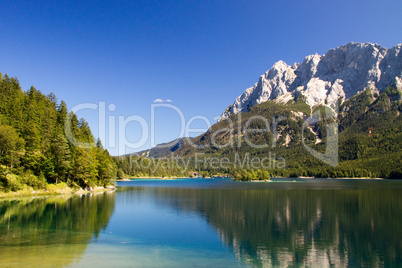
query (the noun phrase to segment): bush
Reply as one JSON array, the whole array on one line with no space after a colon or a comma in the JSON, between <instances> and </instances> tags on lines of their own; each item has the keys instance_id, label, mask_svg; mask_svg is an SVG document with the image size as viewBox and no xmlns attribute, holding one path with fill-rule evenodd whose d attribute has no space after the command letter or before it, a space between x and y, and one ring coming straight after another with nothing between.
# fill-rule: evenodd
<instances>
[{"instance_id":1,"label":"bush","mask_svg":"<svg viewBox=\"0 0 402 268\"><path fill-rule=\"evenodd\" d=\"M47 184L46 187L47 190L53 193L56 192L60 192L60 190L65 190L63 189L68 188L68 185L66 183L62 182L58 183L57 185L53 184Z\"/></svg>"},{"instance_id":2,"label":"bush","mask_svg":"<svg viewBox=\"0 0 402 268\"><path fill-rule=\"evenodd\" d=\"M7 174L6 176L7 182L7 186L6 186L8 190L15 191L22 190L23 188L23 184L21 184L21 183L18 176L16 175L11 174Z\"/></svg>"},{"instance_id":3,"label":"bush","mask_svg":"<svg viewBox=\"0 0 402 268\"><path fill-rule=\"evenodd\" d=\"M45 189L47 184L45 179L43 175L42 175L39 177L36 176L32 174L26 174L20 177L22 178L20 179L21 183L22 183L36 190L41 189Z\"/></svg>"}]
</instances>

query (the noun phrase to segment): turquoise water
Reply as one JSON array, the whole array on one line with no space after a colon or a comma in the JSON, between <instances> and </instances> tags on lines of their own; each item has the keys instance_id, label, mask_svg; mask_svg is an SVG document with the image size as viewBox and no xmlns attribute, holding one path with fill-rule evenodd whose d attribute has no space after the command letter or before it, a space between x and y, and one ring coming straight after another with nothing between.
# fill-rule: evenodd
<instances>
[{"instance_id":1,"label":"turquoise water","mask_svg":"<svg viewBox=\"0 0 402 268\"><path fill-rule=\"evenodd\" d=\"M214 267L328 266L355 267L368 266L397 267L402 265L402 232L400 225L402 218L402 181L306 179L278 179L272 182L234 182L228 179L181 179L177 180L139 179L120 183L117 192L68 197L31 198L11 200L0 200L0 267L9 267Z\"/></svg>"}]
</instances>

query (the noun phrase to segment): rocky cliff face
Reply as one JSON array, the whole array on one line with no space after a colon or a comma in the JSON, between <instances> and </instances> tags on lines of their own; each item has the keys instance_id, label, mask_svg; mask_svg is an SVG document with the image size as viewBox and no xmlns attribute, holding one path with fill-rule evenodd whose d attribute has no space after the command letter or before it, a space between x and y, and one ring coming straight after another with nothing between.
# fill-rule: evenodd
<instances>
[{"instance_id":1,"label":"rocky cliff face","mask_svg":"<svg viewBox=\"0 0 402 268\"><path fill-rule=\"evenodd\" d=\"M389 49L384 48L377 44L367 43L350 43L335 49L331 49L323 56L317 54L308 56L300 64L296 63L291 66L282 61L275 63L272 68L262 75L254 86L249 88L240 96L224 111L219 120L223 120L233 114L249 111L250 107L271 100L286 101L297 96L303 96L310 106L321 104L331 106L335 105L340 97L344 101L368 87L381 91L392 84L402 90L402 61L401 44Z\"/></svg>"}]
</instances>

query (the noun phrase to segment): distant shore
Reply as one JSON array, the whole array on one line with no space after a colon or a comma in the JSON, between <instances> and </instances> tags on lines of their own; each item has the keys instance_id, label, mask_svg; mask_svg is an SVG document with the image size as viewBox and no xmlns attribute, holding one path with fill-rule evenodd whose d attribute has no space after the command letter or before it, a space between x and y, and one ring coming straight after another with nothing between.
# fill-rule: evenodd
<instances>
[{"instance_id":1,"label":"distant shore","mask_svg":"<svg viewBox=\"0 0 402 268\"><path fill-rule=\"evenodd\" d=\"M304 176L296 177L284 177L276 176L278 177L273 177L269 180L246 180L242 182L273 182L273 180L278 179L290 179L286 182L290 181L294 181L297 179L318 179L337 180L386 180L388 179L380 178L375 178L365 177L357 178L359 177L347 178L342 177L338 178L317 178Z\"/></svg>"},{"instance_id":2,"label":"distant shore","mask_svg":"<svg viewBox=\"0 0 402 268\"><path fill-rule=\"evenodd\" d=\"M321 179L325 179L346 180L385 180L384 178L380 178L360 177L356 177L350 178L352 177L344 178L346 177L334 178L317 178L309 176L290 177L286 177L276 176L277 177L272 177L271 180L253 180L249 182L271 182L272 179ZM121 182L134 180L139 179L145 179L143 180L150 179L173 180L176 179L185 179L190 177L140 177L133 177L131 178L127 178L119 180L115 180Z\"/></svg>"},{"instance_id":3,"label":"distant shore","mask_svg":"<svg viewBox=\"0 0 402 268\"><path fill-rule=\"evenodd\" d=\"M116 181L121 181L119 182L125 181L129 181L137 179L158 179L167 180L182 179L186 179L190 177L174 177L176 176L168 177L160 177L154 176L152 177L133 177L121 179L117 179Z\"/></svg>"}]
</instances>

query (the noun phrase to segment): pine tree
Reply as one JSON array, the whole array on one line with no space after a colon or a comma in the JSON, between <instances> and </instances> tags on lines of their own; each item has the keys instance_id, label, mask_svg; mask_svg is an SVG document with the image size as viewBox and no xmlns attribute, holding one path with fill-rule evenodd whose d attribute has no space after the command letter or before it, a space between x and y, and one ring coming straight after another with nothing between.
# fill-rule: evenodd
<instances>
[{"instance_id":1,"label":"pine tree","mask_svg":"<svg viewBox=\"0 0 402 268\"><path fill-rule=\"evenodd\" d=\"M68 181L68 175L71 168L71 154L67 139L66 139L64 135L60 134L58 134L54 139L52 143L52 152L54 159L54 163L55 171L57 175L55 179L55 183L57 184L60 177L63 181L63 178L67 178Z\"/></svg>"},{"instance_id":2,"label":"pine tree","mask_svg":"<svg viewBox=\"0 0 402 268\"><path fill-rule=\"evenodd\" d=\"M0 125L0 162L6 164L10 169L11 174L12 172L13 166L18 162L21 156L24 152L24 145L25 141L21 138L17 132L13 127L9 126Z\"/></svg>"}]
</instances>

